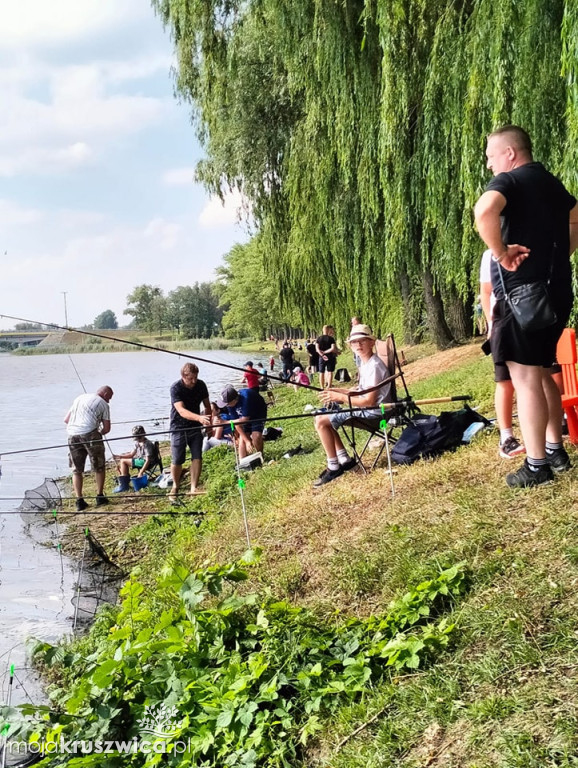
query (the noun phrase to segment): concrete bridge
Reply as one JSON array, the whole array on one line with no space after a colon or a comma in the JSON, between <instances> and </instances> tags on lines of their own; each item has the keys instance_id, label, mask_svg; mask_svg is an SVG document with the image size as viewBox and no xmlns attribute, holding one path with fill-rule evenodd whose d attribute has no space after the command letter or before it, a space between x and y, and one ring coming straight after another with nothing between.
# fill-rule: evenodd
<instances>
[{"instance_id":1,"label":"concrete bridge","mask_svg":"<svg viewBox=\"0 0 578 768\"><path fill-rule=\"evenodd\" d=\"M62 332L46 331L14 331L12 332L0 332L0 342L7 342L18 347L32 347L37 346L46 340L45 346L51 341L56 342L61 340Z\"/></svg>"}]
</instances>

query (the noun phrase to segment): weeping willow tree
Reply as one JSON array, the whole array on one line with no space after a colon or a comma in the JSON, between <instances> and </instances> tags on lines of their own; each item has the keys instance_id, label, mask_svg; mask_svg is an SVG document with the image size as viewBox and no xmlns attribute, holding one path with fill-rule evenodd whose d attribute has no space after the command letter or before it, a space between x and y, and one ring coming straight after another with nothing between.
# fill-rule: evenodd
<instances>
[{"instance_id":1,"label":"weeping willow tree","mask_svg":"<svg viewBox=\"0 0 578 768\"><path fill-rule=\"evenodd\" d=\"M176 91L190 102L197 131L208 155L198 168L198 177L213 191L220 192L227 186L241 189L249 201L266 275L278 288L279 310L298 315L303 325L318 325L329 319L343 331L353 313L384 331L401 305L408 335L414 336L423 320L439 346L446 346L467 330L482 245L473 228L472 206L488 178L484 158L485 136L501 124L515 122L526 126L534 141L535 155L578 192L578 11L574 0L383 0L155 0L153 4L171 30L178 55Z\"/></svg>"}]
</instances>

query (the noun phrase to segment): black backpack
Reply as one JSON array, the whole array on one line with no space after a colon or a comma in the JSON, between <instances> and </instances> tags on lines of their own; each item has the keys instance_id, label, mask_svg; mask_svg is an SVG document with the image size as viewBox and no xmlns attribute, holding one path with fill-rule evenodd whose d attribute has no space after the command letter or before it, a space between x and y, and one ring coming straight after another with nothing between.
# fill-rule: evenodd
<instances>
[{"instance_id":1,"label":"black backpack","mask_svg":"<svg viewBox=\"0 0 578 768\"><path fill-rule=\"evenodd\" d=\"M466 405L461 410L450 412L442 412L439 417L431 415L418 414L412 418L412 423L404 429L400 437L394 445L391 452L392 461L399 464L410 464L420 458L435 457L448 450L453 450L462 444L463 433L472 423L479 422L490 425L489 421Z\"/></svg>"},{"instance_id":2,"label":"black backpack","mask_svg":"<svg viewBox=\"0 0 578 768\"><path fill-rule=\"evenodd\" d=\"M341 368L336 371L335 377L336 381L341 382L350 382L351 380L350 374L346 368Z\"/></svg>"}]
</instances>

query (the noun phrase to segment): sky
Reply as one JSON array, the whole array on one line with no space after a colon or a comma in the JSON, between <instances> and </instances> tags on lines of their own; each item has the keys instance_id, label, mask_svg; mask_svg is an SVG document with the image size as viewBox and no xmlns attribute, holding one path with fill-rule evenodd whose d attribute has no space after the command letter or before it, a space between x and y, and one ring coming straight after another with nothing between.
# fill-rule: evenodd
<instances>
[{"instance_id":1,"label":"sky","mask_svg":"<svg viewBox=\"0 0 578 768\"><path fill-rule=\"evenodd\" d=\"M159 285L165 293L177 287L214 279L214 270L234 243L247 241L246 229L236 221L240 200L229 194L224 206L193 181L194 167L202 155L190 118L190 107L175 100L170 69L173 62L172 42L147 0L20 0L16 3L3 3L0 19L0 255L0 313L63 325L65 300L69 326L89 324L104 310L113 309L121 326L133 318L124 315L127 295L139 284ZM13 328L14 322L0 317L0 328Z\"/></svg>"}]
</instances>

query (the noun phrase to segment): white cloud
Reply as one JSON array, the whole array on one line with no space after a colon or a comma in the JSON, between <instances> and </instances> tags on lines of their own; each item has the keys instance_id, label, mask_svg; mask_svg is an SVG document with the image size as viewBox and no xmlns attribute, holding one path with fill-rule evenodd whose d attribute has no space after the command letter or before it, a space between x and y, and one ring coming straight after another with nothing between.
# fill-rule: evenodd
<instances>
[{"instance_id":1,"label":"white cloud","mask_svg":"<svg viewBox=\"0 0 578 768\"><path fill-rule=\"evenodd\" d=\"M224 202L216 195L211 196L199 216L199 222L200 226L206 229L216 228L226 226L231 226L239 222L243 214L248 208L248 201L237 189L231 192L227 192L224 196Z\"/></svg>"},{"instance_id":2,"label":"white cloud","mask_svg":"<svg viewBox=\"0 0 578 768\"><path fill-rule=\"evenodd\" d=\"M149 10L143 0L51 0L18 0L18 3L2 3L2 22L0 26L0 44L4 49L11 48L18 49L24 45L31 46L47 44L61 44L70 41L77 42L88 36L118 24L128 18L142 17Z\"/></svg>"},{"instance_id":3,"label":"white cloud","mask_svg":"<svg viewBox=\"0 0 578 768\"><path fill-rule=\"evenodd\" d=\"M159 99L144 96L109 93L110 83L105 64L96 64L46 69L41 77L36 67L28 61L25 75L15 79L3 94L3 120L0 126L0 176L14 176L20 173L44 174L70 170L91 162L108 144L140 131L160 119L166 105ZM44 85L47 96L43 98L27 96L26 84L30 82ZM0 82L9 85L12 68L0 71ZM127 73L131 66L131 61L125 63Z\"/></svg>"},{"instance_id":4,"label":"white cloud","mask_svg":"<svg viewBox=\"0 0 578 768\"><path fill-rule=\"evenodd\" d=\"M195 172L195 167L183 167L168 170L164 173L162 179L164 185L171 186L184 186L192 184Z\"/></svg>"},{"instance_id":5,"label":"white cloud","mask_svg":"<svg viewBox=\"0 0 578 768\"><path fill-rule=\"evenodd\" d=\"M44 213L37 209L29 208L25 208L9 200L0 199L0 226L6 230L12 227L38 222L44 217Z\"/></svg>"}]
</instances>

